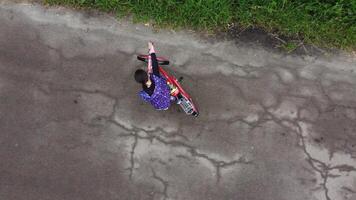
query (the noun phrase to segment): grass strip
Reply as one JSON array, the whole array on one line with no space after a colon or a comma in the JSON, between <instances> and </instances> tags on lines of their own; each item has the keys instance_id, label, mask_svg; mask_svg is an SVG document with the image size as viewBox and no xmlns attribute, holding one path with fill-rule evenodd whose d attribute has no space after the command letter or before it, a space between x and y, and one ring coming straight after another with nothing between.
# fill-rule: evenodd
<instances>
[{"instance_id":1,"label":"grass strip","mask_svg":"<svg viewBox=\"0 0 356 200\"><path fill-rule=\"evenodd\" d=\"M120 17L129 15L133 15L135 22L152 22L156 25L163 27L180 28L190 28L207 31L222 30L227 30L230 24L236 24L241 28L251 26L261 28L267 31L279 34L288 37L302 40L306 43L328 48L339 48L349 50L356 50L356 0L44 0L46 4L55 5L68 5L76 7L93 8L108 12L114 12Z\"/></svg>"}]
</instances>

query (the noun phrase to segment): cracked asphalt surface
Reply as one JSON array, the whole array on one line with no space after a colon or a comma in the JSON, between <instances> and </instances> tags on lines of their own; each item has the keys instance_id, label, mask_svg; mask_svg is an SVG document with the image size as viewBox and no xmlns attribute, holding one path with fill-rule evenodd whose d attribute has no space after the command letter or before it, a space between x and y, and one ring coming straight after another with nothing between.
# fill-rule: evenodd
<instances>
[{"instance_id":1,"label":"cracked asphalt surface","mask_svg":"<svg viewBox=\"0 0 356 200\"><path fill-rule=\"evenodd\" d=\"M178 200L356 200L356 57L346 54L321 56L305 55L284 55L259 46L236 41L208 41L190 33L166 31L154 32L148 27L132 24L124 20L118 22L111 16L89 12L75 12L62 8L44 8L38 5L1 3L0 8L0 169L0 199L13 200L115 200L158 199ZM157 112L138 98L139 86L133 80L134 70L146 67L137 60L135 55L147 52L146 43L149 39L154 41L159 54L171 59L172 66L167 69L173 74L185 76L183 84L197 102L201 115L196 119L184 115L176 105L165 112Z\"/></svg>"}]
</instances>

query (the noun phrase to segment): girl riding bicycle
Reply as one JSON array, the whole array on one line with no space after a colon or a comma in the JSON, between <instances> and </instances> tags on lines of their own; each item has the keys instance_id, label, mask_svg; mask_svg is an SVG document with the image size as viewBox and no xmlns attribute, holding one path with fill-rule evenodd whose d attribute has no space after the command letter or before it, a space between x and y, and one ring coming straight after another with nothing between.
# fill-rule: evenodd
<instances>
[{"instance_id":1,"label":"girl riding bicycle","mask_svg":"<svg viewBox=\"0 0 356 200\"><path fill-rule=\"evenodd\" d=\"M148 67L148 73L141 69L136 70L135 75L134 74L135 79L138 83L142 84L142 91L139 92L139 96L145 101L151 103L155 109L160 110L167 110L171 104L171 100L174 100L174 97L171 97L170 93L170 89L165 78L160 75L158 63L153 44L152 42L148 42L148 46L150 57Z\"/></svg>"}]
</instances>

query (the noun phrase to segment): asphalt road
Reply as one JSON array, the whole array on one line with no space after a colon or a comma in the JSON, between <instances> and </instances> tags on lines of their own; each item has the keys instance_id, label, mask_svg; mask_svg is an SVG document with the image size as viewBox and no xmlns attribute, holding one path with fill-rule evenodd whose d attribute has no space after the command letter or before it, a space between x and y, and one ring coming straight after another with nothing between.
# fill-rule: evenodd
<instances>
[{"instance_id":1,"label":"asphalt road","mask_svg":"<svg viewBox=\"0 0 356 200\"><path fill-rule=\"evenodd\" d=\"M124 20L116 21L113 17L91 12L75 12L62 8L45 8L28 4L1 4L0 5L0 200L139 200L158 199L178 200L356 200L356 56L343 53L336 55L288 55L277 53L254 43L205 39L188 32L152 31L150 27L134 24ZM172 74L184 76L183 84L198 104L201 114L197 119L184 115L175 104L167 111L155 111L136 96L141 87L132 80L135 69L146 67L136 59L136 54L147 52L146 44L149 39L155 42L158 53L171 59L172 66L167 68Z\"/></svg>"}]
</instances>

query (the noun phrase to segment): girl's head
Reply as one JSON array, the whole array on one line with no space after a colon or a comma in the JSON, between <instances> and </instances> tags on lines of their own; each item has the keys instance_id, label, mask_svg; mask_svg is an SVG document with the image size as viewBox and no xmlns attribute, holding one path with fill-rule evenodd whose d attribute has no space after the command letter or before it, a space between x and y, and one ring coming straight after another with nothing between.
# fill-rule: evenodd
<instances>
[{"instance_id":1,"label":"girl's head","mask_svg":"<svg viewBox=\"0 0 356 200\"><path fill-rule=\"evenodd\" d=\"M143 84L145 84L148 80L148 76L147 72L141 69L139 69L135 71L135 73L134 77L136 81L137 82Z\"/></svg>"}]
</instances>

